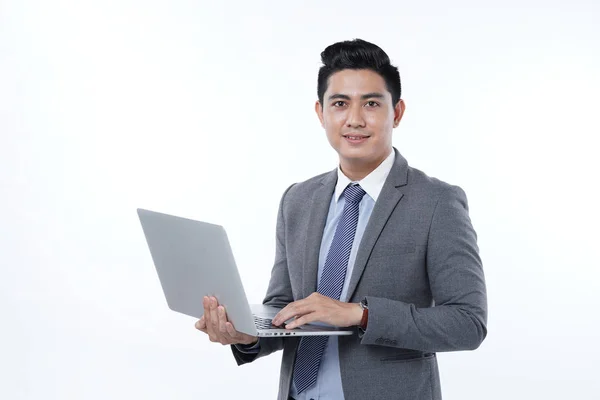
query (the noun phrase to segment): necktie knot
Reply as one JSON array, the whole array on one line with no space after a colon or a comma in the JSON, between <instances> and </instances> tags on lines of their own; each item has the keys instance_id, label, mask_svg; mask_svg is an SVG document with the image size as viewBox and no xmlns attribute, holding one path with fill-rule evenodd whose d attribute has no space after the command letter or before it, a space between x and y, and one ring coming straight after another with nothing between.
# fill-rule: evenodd
<instances>
[{"instance_id":1,"label":"necktie knot","mask_svg":"<svg viewBox=\"0 0 600 400\"><path fill-rule=\"evenodd\" d=\"M344 191L345 200L348 202L357 203L359 203L363 197L366 193L360 186L361 185L348 185Z\"/></svg>"}]
</instances>

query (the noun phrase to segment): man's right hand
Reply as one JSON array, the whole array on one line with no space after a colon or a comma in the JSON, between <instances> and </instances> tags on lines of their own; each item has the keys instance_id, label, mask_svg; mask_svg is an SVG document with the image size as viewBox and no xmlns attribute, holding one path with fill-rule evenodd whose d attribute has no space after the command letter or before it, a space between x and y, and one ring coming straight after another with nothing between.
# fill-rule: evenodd
<instances>
[{"instance_id":1,"label":"man's right hand","mask_svg":"<svg viewBox=\"0 0 600 400\"><path fill-rule=\"evenodd\" d=\"M255 344L258 340L257 337L236 331L231 322L227 321L227 316L223 306L219 306L216 298L205 296L203 300L204 314L195 324L195 328L209 335L210 342L217 342L226 345L238 344L249 345Z\"/></svg>"}]
</instances>

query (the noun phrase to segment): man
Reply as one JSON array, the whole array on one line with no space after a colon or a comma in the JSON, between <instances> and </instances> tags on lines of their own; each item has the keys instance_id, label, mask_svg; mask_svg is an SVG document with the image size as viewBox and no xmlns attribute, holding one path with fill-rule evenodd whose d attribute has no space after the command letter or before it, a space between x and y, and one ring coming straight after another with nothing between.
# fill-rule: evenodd
<instances>
[{"instance_id":1,"label":"man","mask_svg":"<svg viewBox=\"0 0 600 400\"><path fill-rule=\"evenodd\" d=\"M323 64L318 75L318 98L315 109L331 145L339 155L339 168L289 187L281 198L277 226L276 257L264 304L283 307L272 323L277 325L296 317L287 327L291 329L308 323L319 322L357 329L354 336L258 339L236 331L214 298L204 298L205 314L195 326L209 335L211 341L231 345L236 360L240 365L282 349L283 353L278 399L442 399L435 352L477 349L486 336L487 306L485 282L474 229L470 221L466 196L461 188L447 184L409 166L406 160L392 145L392 132L399 124L405 109L398 70L392 66L386 53L376 45L358 39L332 44L321 53Z\"/></svg>"}]
</instances>

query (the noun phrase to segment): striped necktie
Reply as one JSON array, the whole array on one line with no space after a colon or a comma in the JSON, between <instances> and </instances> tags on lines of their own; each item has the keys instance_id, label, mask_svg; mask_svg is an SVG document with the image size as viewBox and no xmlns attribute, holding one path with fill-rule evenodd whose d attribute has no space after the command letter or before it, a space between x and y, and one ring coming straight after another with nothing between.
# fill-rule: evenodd
<instances>
[{"instance_id":1,"label":"striped necktie","mask_svg":"<svg viewBox=\"0 0 600 400\"><path fill-rule=\"evenodd\" d=\"M337 225L332 242L330 246L319 282L317 292L339 301L345 280L348 262L356 231L359 213L359 203L366 192L358 185L348 185L344 191L345 204L342 216ZM294 383L299 394L314 384L316 380L322 356L328 340L329 336L306 336L301 339L294 368Z\"/></svg>"}]
</instances>

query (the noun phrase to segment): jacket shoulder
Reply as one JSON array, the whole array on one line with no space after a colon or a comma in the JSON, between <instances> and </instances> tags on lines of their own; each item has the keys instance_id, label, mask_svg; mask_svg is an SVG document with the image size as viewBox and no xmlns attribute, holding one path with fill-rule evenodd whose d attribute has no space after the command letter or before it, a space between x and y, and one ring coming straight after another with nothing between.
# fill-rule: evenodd
<instances>
[{"instance_id":1,"label":"jacket shoulder","mask_svg":"<svg viewBox=\"0 0 600 400\"><path fill-rule=\"evenodd\" d=\"M313 177L301 182L295 183L290 186L286 192L286 202L295 199L303 199L310 198L316 189L322 185L324 180L331 177L330 175L335 173L335 171L331 171L329 172L323 173Z\"/></svg>"},{"instance_id":2,"label":"jacket shoulder","mask_svg":"<svg viewBox=\"0 0 600 400\"><path fill-rule=\"evenodd\" d=\"M463 199L466 203L466 194L463 189L459 186L428 175L424 172L418 169L409 166L408 171L408 180L407 178L408 189L415 195L419 197L431 199L435 204L441 199L451 199L456 198Z\"/></svg>"},{"instance_id":3,"label":"jacket shoulder","mask_svg":"<svg viewBox=\"0 0 600 400\"><path fill-rule=\"evenodd\" d=\"M412 167L408 167L408 177L407 181L408 185L413 185L424 189L433 191L438 192L442 192L458 186L449 183L435 177L430 176L424 172L416 168Z\"/></svg>"}]
</instances>

